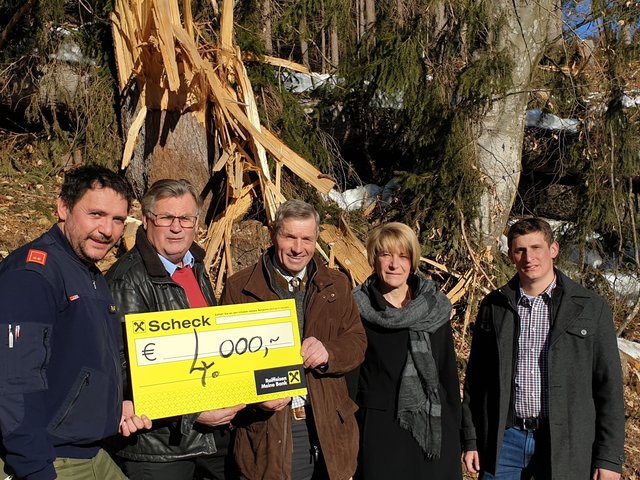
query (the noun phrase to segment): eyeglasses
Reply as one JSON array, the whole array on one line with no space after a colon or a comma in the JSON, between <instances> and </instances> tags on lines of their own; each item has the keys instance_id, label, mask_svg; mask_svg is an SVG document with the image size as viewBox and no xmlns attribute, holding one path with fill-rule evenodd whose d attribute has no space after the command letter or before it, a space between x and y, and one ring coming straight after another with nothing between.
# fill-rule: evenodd
<instances>
[{"instance_id":1,"label":"eyeglasses","mask_svg":"<svg viewBox=\"0 0 640 480\"><path fill-rule=\"evenodd\" d=\"M153 216L152 220L154 224L158 227L170 227L174 222L177 219L179 223L182 228L193 228L196 224L198 216L187 216L159 215L149 211L148 213Z\"/></svg>"}]
</instances>

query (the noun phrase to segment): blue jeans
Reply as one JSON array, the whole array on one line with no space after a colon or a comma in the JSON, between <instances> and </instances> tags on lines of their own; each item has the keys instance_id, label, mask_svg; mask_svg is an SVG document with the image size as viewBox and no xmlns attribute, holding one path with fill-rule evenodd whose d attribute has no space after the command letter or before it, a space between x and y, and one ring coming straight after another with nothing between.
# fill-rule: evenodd
<instances>
[{"instance_id":1,"label":"blue jeans","mask_svg":"<svg viewBox=\"0 0 640 480\"><path fill-rule=\"evenodd\" d=\"M517 427L512 427L505 430L497 465L495 475L484 471L480 474L480 480L527 480L531 479L540 480L551 479L549 447L549 435L548 428L543 428L533 431L523 430Z\"/></svg>"}]
</instances>

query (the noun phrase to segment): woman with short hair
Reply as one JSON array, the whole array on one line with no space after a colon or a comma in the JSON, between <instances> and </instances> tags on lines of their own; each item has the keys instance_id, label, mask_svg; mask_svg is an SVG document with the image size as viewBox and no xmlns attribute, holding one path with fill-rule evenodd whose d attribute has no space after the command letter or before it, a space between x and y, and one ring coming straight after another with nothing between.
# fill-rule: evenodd
<instances>
[{"instance_id":1,"label":"woman with short hair","mask_svg":"<svg viewBox=\"0 0 640 480\"><path fill-rule=\"evenodd\" d=\"M375 271L354 293L368 338L368 347L360 371L357 398L361 440L358 479L369 480L396 478L403 479L455 480L461 478L459 431L460 419L460 394L452 332L450 324L451 304L433 282L417 275L420 256L420 245L414 232L406 225L394 222L383 225L372 231L367 242L368 259Z\"/></svg>"}]
</instances>

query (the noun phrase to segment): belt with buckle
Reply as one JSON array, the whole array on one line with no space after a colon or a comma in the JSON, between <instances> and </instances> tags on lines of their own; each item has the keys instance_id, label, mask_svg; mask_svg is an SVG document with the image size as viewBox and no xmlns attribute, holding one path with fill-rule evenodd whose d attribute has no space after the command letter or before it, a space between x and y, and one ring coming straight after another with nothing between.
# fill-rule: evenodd
<instances>
[{"instance_id":1,"label":"belt with buckle","mask_svg":"<svg viewBox=\"0 0 640 480\"><path fill-rule=\"evenodd\" d=\"M524 430L530 431L537 430L543 426L547 419L539 417L533 417L527 418L515 417L514 426Z\"/></svg>"},{"instance_id":2,"label":"belt with buckle","mask_svg":"<svg viewBox=\"0 0 640 480\"><path fill-rule=\"evenodd\" d=\"M305 408L304 406L301 406L297 407L290 408L293 418L298 421L307 419L306 418L306 413Z\"/></svg>"}]
</instances>

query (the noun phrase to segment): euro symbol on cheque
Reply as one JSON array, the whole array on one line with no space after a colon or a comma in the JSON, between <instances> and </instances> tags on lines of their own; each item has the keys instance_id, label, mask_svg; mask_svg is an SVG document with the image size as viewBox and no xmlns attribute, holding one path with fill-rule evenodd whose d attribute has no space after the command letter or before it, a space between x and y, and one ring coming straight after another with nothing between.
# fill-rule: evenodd
<instances>
[{"instance_id":1,"label":"euro symbol on cheque","mask_svg":"<svg viewBox=\"0 0 640 480\"><path fill-rule=\"evenodd\" d=\"M141 352L142 354L147 360L152 362L156 360L156 357L152 355L154 355L154 349L155 343L148 343Z\"/></svg>"}]
</instances>

